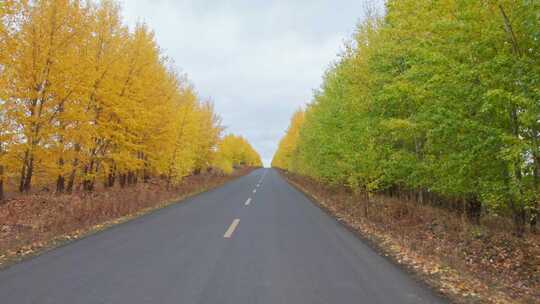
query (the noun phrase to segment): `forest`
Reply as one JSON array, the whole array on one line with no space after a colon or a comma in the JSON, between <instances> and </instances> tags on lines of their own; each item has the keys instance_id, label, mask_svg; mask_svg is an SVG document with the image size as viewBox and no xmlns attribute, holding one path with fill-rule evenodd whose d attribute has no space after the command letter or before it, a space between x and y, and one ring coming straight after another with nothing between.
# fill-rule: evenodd
<instances>
[{"instance_id":1,"label":"forest","mask_svg":"<svg viewBox=\"0 0 540 304\"><path fill-rule=\"evenodd\" d=\"M151 29L142 22L130 29L123 22L119 4L114 1L76 1L60 0L24 1L2 0L0 4L0 202L11 193L27 193L38 191L61 193L71 193L76 190L91 191L97 188L123 187L156 178L166 182L168 188L177 185L186 176L213 169L228 174L237 166L261 166L260 157L244 138L232 134L224 136L224 129L211 101L200 97L187 75L178 71L174 61L165 54L159 46Z\"/></svg>"},{"instance_id":2,"label":"forest","mask_svg":"<svg viewBox=\"0 0 540 304\"><path fill-rule=\"evenodd\" d=\"M454 0L433 1L389 0L383 14L372 13L359 25L350 41L346 43L340 56L325 73L323 82L308 105L295 113L274 157L272 166L310 177L329 185L343 185L356 193L363 193L368 201L374 196L382 194L424 204L429 203L464 214L473 223L479 223L485 215L512 219L517 236L536 229L539 214L540 154L540 2L533 0L464 1Z\"/></svg>"}]
</instances>

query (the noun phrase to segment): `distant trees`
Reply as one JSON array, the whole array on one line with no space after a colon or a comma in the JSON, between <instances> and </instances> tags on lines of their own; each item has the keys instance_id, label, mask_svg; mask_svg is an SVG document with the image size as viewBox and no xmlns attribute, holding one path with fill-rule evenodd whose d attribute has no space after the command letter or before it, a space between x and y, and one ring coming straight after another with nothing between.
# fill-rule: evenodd
<instances>
[{"instance_id":1,"label":"distant trees","mask_svg":"<svg viewBox=\"0 0 540 304\"><path fill-rule=\"evenodd\" d=\"M262 162L258 154L251 146L246 139L240 136L231 135L224 136L223 140L219 143L217 152L215 158L215 166L223 171L223 172L228 173L232 172L235 167L240 166L247 166L258 167L262 166Z\"/></svg>"},{"instance_id":2,"label":"distant trees","mask_svg":"<svg viewBox=\"0 0 540 304\"><path fill-rule=\"evenodd\" d=\"M296 149L298 145L298 141L300 129L304 121L304 117L305 115L304 111L300 109L295 112L292 117L290 125L285 135L281 140L275 155L274 156L272 162L272 167L287 168L293 170L297 162L295 160L297 153Z\"/></svg>"},{"instance_id":3,"label":"distant trees","mask_svg":"<svg viewBox=\"0 0 540 304\"><path fill-rule=\"evenodd\" d=\"M415 199L420 202L431 200L462 206L472 221L477 222L482 211L511 215L521 235L528 220L534 227L539 212L540 136L540 2L536 1L438 1L391 0L387 2L385 17L371 17L358 27L354 40L334 66L327 72L322 86L307 109L294 147L281 145L272 163L276 166L306 174L329 183L345 184L354 189L370 193L382 191ZM291 127L286 137L295 137L297 127ZM283 163L284 150L295 152Z\"/></svg>"},{"instance_id":4,"label":"distant trees","mask_svg":"<svg viewBox=\"0 0 540 304\"><path fill-rule=\"evenodd\" d=\"M171 60L164 56L156 42L152 31L144 24L139 24L132 30L123 25L119 5L114 1L79 1L63 0L11 1L0 2L0 200L6 179L16 181L19 192L29 192L33 186L48 186L54 183L57 192L71 192L77 186L89 191L94 189L98 182L109 188L116 183L124 186L159 175L171 184L178 183L186 174L212 167L223 129L211 103L200 99L186 77L177 73Z\"/></svg>"}]
</instances>

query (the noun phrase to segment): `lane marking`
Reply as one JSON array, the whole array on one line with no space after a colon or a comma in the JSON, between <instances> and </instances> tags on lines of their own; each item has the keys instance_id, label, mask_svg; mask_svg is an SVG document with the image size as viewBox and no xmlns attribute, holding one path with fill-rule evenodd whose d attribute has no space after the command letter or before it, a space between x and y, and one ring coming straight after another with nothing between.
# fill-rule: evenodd
<instances>
[{"instance_id":1,"label":"lane marking","mask_svg":"<svg viewBox=\"0 0 540 304\"><path fill-rule=\"evenodd\" d=\"M250 204L251 200L251 198L248 198L246 202L245 201L245 206L248 206Z\"/></svg>"},{"instance_id":2,"label":"lane marking","mask_svg":"<svg viewBox=\"0 0 540 304\"><path fill-rule=\"evenodd\" d=\"M253 193L256 193L256 189L255 190L254 188Z\"/></svg>"},{"instance_id":3,"label":"lane marking","mask_svg":"<svg viewBox=\"0 0 540 304\"><path fill-rule=\"evenodd\" d=\"M260 185L261 184L257 184L256 187L258 188Z\"/></svg>"},{"instance_id":4,"label":"lane marking","mask_svg":"<svg viewBox=\"0 0 540 304\"><path fill-rule=\"evenodd\" d=\"M234 232L240 221L240 219L234 219L233 221L225 233L223 237L226 238L231 238L231 237Z\"/></svg>"},{"instance_id":5,"label":"lane marking","mask_svg":"<svg viewBox=\"0 0 540 304\"><path fill-rule=\"evenodd\" d=\"M260 179L258 183L262 183L263 180L267 172L267 170L265 169L263 174Z\"/></svg>"}]
</instances>

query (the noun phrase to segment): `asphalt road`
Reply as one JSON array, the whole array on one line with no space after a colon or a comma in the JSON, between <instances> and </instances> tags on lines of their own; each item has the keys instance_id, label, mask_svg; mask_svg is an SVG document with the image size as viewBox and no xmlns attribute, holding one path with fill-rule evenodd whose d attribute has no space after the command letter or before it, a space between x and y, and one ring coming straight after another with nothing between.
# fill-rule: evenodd
<instances>
[{"instance_id":1,"label":"asphalt road","mask_svg":"<svg viewBox=\"0 0 540 304\"><path fill-rule=\"evenodd\" d=\"M349 231L314 205L301 193L287 184L275 170L260 169L223 186L163 209L14 265L0 272L0 304L49 303L130 303L210 303L214 304L265 303L277 304L326 303L440 303L446 302L389 261L379 255Z\"/></svg>"}]
</instances>

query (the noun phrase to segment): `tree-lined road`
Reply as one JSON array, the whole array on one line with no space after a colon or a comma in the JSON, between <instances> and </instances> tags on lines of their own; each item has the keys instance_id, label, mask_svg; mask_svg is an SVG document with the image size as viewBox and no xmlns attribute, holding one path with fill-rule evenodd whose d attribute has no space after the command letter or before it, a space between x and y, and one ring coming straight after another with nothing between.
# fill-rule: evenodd
<instances>
[{"instance_id":1,"label":"tree-lined road","mask_svg":"<svg viewBox=\"0 0 540 304\"><path fill-rule=\"evenodd\" d=\"M301 193L289 185L273 169L260 169L221 187L75 242L12 266L0 272L0 304L51 303L210 303L222 304L229 303L308 304L319 303L442 303L446 302L374 251L349 231L314 205Z\"/></svg>"}]
</instances>

